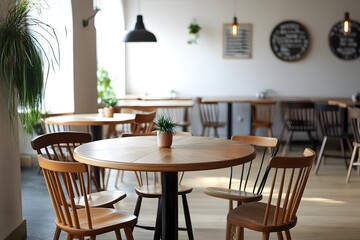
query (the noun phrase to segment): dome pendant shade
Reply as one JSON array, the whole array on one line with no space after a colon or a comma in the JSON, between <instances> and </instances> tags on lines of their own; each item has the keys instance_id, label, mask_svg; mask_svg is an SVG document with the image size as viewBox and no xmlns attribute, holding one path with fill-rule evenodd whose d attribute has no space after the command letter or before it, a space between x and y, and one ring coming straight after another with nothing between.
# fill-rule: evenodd
<instances>
[{"instance_id":1,"label":"dome pendant shade","mask_svg":"<svg viewBox=\"0 0 360 240\"><path fill-rule=\"evenodd\" d=\"M157 42L157 40L154 34L146 30L143 22L143 18L142 15L137 15L137 20L135 25L135 29L127 33L124 38L124 42Z\"/></svg>"}]
</instances>

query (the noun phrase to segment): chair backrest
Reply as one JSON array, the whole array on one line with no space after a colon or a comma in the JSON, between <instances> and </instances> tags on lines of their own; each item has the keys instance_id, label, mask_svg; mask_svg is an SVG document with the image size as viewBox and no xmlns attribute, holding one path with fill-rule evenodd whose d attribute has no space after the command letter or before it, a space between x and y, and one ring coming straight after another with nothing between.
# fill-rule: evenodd
<instances>
[{"instance_id":1,"label":"chair backrest","mask_svg":"<svg viewBox=\"0 0 360 240\"><path fill-rule=\"evenodd\" d=\"M296 214L302 198L315 156L315 152L311 149L308 148L304 150L302 157L274 156L271 160L269 165L270 173L267 181L269 184L269 194L267 202L267 207L264 214L263 225L272 225L274 226L287 223L296 219ZM272 176L272 179L269 177Z\"/></svg>"},{"instance_id":2,"label":"chair backrest","mask_svg":"<svg viewBox=\"0 0 360 240\"><path fill-rule=\"evenodd\" d=\"M300 101L302 102L294 101L291 101L287 102L283 102L281 103L281 107L285 124L288 129L291 129L300 131L305 130L312 129L316 128L316 117L314 107L314 102L310 101Z\"/></svg>"},{"instance_id":3,"label":"chair backrest","mask_svg":"<svg viewBox=\"0 0 360 240\"><path fill-rule=\"evenodd\" d=\"M239 190L244 191L251 192L257 194L261 194L266 180L266 167L268 166L270 158L277 154L279 147L279 139L271 137L255 136L237 136L232 136L231 140L238 141L252 145L255 149L257 153L258 157L251 161L238 166L240 169L240 174L239 178L234 177L234 167L231 167L230 175L229 180L229 189L231 189L235 183L235 182L239 181ZM271 149L271 153L269 153L268 149ZM253 162L258 161L256 164Z\"/></svg>"},{"instance_id":4,"label":"chair backrest","mask_svg":"<svg viewBox=\"0 0 360 240\"><path fill-rule=\"evenodd\" d=\"M151 112L153 113L145 114L136 114L132 128L132 133L137 134L149 133L154 130L154 120L156 116L156 112Z\"/></svg>"},{"instance_id":5,"label":"chair backrest","mask_svg":"<svg viewBox=\"0 0 360 240\"><path fill-rule=\"evenodd\" d=\"M354 140L358 143L360 143L360 108L354 107L349 107L348 109L349 119L351 123L353 136L354 136Z\"/></svg>"},{"instance_id":6,"label":"chair backrest","mask_svg":"<svg viewBox=\"0 0 360 240\"><path fill-rule=\"evenodd\" d=\"M190 124L191 123L186 118L187 110L186 108L174 107L171 107L167 108L160 108L156 111L159 115L163 115L170 118L174 122L175 122L177 126L189 126Z\"/></svg>"},{"instance_id":7,"label":"chair backrest","mask_svg":"<svg viewBox=\"0 0 360 240\"><path fill-rule=\"evenodd\" d=\"M218 123L220 120L220 115L219 106L218 102L205 102L207 103L202 102L201 98L197 97L195 101L199 105L200 119L202 123L202 124L213 123Z\"/></svg>"},{"instance_id":8,"label":"chair backrest","mask_svg":"<svg viewBox=\"0 0 360 240\"><path fill-rule=\"evenodd\" d=\"M72 112L68 112L64 113L49 113L41 114L41 124L43 131L43 133L49 133L65 131L71 131L71 126L67 125L48 124L46 122L46 118L58 116L61 116L75 114Z\"/></svg>"},{"instance_id":9,"label":"chair backrest","mask_svg":"<svg viewBox=\"0 0 360 240\"><path fill-rule=\"evenodd\" d=\"M37 151L37 153L49 159L57 161L66 162L76 162L73 156L73 152L76 147L82 144L90 142L93 139L89 133L75 132L55 132L38 136L31 140L31 145L33 149ZM90 180L92 179L96 187L99 188L98 184L93 177L88 178L88 190L90 193L91 184ZM81 196L80 189L77 188L77 185L75 185L75 189L78 196ZM89 171L89 176L92 176L92 167Z\"/></svg>"},{"instance_id":10,"label":"chair backrest","mask_svg":"<svg viewBox=\"0 0 360 240\"><path fill-rule=\"evenodd\" d=\"M315 109L319 125L320 125L321 131L324 136L331 137L338 137L343 135L344 133L344 113L342 109L338 106L336 105L330 105L326 103L315 103Z\"/></svg>"},{"instance_id":11,"label":"chair backrest","mask_svg":"<svg viewBox=\"0 0 360 240\"><path fill-rule=\"evenodd\" d=\"M88 199L85 184L85 180L84 176L87 172L85 164L74 162L63 162L50 160L39 154L38 159L39 164L42 169L55 214L57 223L72 229L92 229L92 221L90 213ZM75 195L74 184L76 178L77 180L81 194L84 198L85 213L87 218L87 221L80 222L75 201Z\"/></svg>"},{"instance_id":12,"label":"chair backrest","mask_svg":"<svg viewBox=\"0 0 360 240\"><path fill-rule=\"evenodd\" d=\"M273 113L273 109L276 103L276 101L256 101L254 102L250 102L251 112L251 116L252 122L261 123L265 124L266 125L272 124Z\"/></svg>"}]
</instances>

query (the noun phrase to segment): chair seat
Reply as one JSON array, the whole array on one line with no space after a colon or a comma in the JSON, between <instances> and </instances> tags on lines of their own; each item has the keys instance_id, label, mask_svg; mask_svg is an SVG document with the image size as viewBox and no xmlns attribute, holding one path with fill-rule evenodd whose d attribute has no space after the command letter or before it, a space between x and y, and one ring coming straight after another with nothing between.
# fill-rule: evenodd
<instances>
[{"instance_id":1,"label":"chair seat","mask_svg":"<svg viewBox=\"0 0 360 240\"><path fill-rule=\"evenodd\" d=\"M253 127L258 127L271 128L273 124L272 122L266 122L258 121L260 122L254 121L251 123Z\"/></svg>"},{"instance_id":2,"label":"chair seat","mask_svg":"<svg viewBox=\"0 0 360 240\"><path fill-rule=\"evenodd\" d=\"M250 202L252 203L247 203L236 208L229 212L228 217L228 222L235 225L257 231L264 232L276 232L281 231L292 228L296 225L297 221L297 217L285 224L281 224L277 223L274 227L272 220L274 218L275 206L271 205L269 213L269 220L267 225L264 225L264 214L266 211L267 204L262 202ZM282 213L282 209L279 210L279 217Z\"/></svg>"},{"instance_id":3,"label":"chair seat","mask_svg":"<svg viewBox=\"0 0 360 240\"><path fill-rule=\"evenodd\" d=\"M125 193L121 191L99 191L101 192L97 192L89 194L88 200L90 208L91 207L113 207L113 205L126 197L126 193ZM84 207L84 198L82 197L76 197L75 200L76 205L80 207Z\"/></svg>"},{"instance_id":4,"label":"chair seat","mask_svg":"<svg viewBox=\"0 0 360 240\"><path fill-rule=\"evenodd\" d=\"M225 123L223 122L206 122L203 124L209 127L221 127L225 126Z\"/></svg>"},{"instance_id":5,"label":"chair seat","mask_svg":"<svg viewBox=\"0 0 360 240\"><path fill-rule=\"evenodd\" d=\"M241 191L233 189L224 188L216 187L209 187L204 190L204 193L210 196L225 199L236 201L239 201L244 203L248 202L259 201L262 199L262 195L255 194L250 192Z\"/></svg>"},{"instance_id":6,"label":"chair seat","mask_svg":"<svg viewBox=\"0 0 360 240\"><path fill-rule=\"evenodd\" d=\"M162 188L161 184L157 184L159 185L150 185L146 186L138 187L135 188L135 192L140 196L148 198L160 198L162 194ZM191 193L193 189L188 187L179 185L178 188L178 195L181 195Z\"/></svg>"},{"instance_id":7,"label":"chair seat","mask_svg":"<svg viewBox=\"0 0 360 240\"><path fill-rule=\"evenodd\" d=\"M63 225L56 220L56 225L61 229L72 234L72 235L83 236L98 235L107 232L112 228L117 229L127 227L131 227L135 225L137 221L136 216L125 212L114 209L106 208L89 208L92 222L92 229L89 229L87 217L85 208L77 209L78 216L80 225L80 229L77 229ZM86 235L84 235L84 231L86 231Z\"/></svg>"}]
</instances>

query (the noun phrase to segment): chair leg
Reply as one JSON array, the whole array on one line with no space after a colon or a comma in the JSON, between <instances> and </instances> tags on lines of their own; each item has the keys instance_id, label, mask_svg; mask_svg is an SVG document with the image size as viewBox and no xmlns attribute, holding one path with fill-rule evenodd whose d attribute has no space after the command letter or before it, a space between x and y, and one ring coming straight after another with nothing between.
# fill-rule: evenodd
<instances>
[{"instance_id":1,"label":"chair leg","mask_svg":"<svg viewBox=\"0 0 360 240\"><path fill-rule=\"evenodd\" d=\"M202 129L201 136L204 136L205 132L205 127L203 125Z\"/></svg>"},{"instance_id":2,"label":"chair leg","mask_svg":"<svg viewBox=\"0 0 360 240\"><path fill-rule=\"evenodd\" d=\"M290 230L285 230L286 239L289 240L293 239L291 237Z\"/></svg>"},{"instance_id":3,"label":"chair leg","mask_svg":"<svg viewBox=\"0 0 360 240\"><path fill-rule=\"evenodd\" d=\"M284 240L282 232L280 231L281 232L277 232L277 236L278 240Z\"/></svg>"},{"instance_id":4,"label":"chair leg","mask_svg":"<svg viewBox=\"0 0 360 240\"><path fill-rule=\"evenodd\" d=\"M217 129L217 127L214 127L214 136L218 138L219 136Z\"/></svg>"},{"instance_id":5,"label":"chair leg","mask_svg":"<svg viewBox=\"0 0 360 240\"><path fill-rule=\"evenodd\" d=\"M320 165L322 161L324 149L327 141L327 136L324 136L321 147L319 153L318 157L317 158L316 164L315 175L317 175L319 170Z\"/></svg>"},{"instance_id":6,"label":"chair leg","mask_svg":"<svg viewBox=\"0 0 360 240\"><path fill-rule=\"evenodd\" d=\"M288 137L282 152L282 156L285 156L287 153L287 148L290 144L293 133L293 131L290 131L290 134L289 132Z\"/></svg>"},{"instance_id":7,"label":"chair leg","mask_svg":"<svg viewBox=\"0 0 360 240\"><path fill-rule=\"evenodd\" d=\"M60 228L56 226L56 227L53 239L56 240L58 240L60 236L61 230Z\"/></svg>"},{"instance_id":8,"label":"chair leg","mask_svg":"<svg viewBox=\"0 0 360 240\"><path fill-rule=\"evenodd\" d=\"M355 146L353 150L350 162L348 169L346 180L346 183L348 183L350 178L351 172L355 157L356 157L357 147Z\"/></svg>"},{"instance_id":9,"label":"chair leg","mask_svg":"<svg viewBox=\"0 0 360 240\"><path fill-rule=\"evenodd\" d=\"M346 170L348 169L348 165L346 157L346 153L344 145L344 139L341 138L340 141L340 145L344 160Z\"/></svg>"},{"instance_id":10,"label":"chair leg","mask_svg":"<svg viewBox=\"0 0 360 240\"><path fill-rule=\"evenodd\" d=\"M127 240L134 240L131 228L129 227L125 227L127 228L124 228L125 235Z\"/></svg>"},{"instance_id":11,"label":"chair leg","mask_svg":"<svg viewBox=\"0 0 360 240\"><path fill-rule=\"evenodd\" d=\"M269 238L270 234L267 232L263 232L262 236L262 240L269 240Z\"/></svg>"},{"instance_id":12,"label":"chair leg","mask_svg":"<svg viewBox=\"0 0 360 240\"><path fill-rule=\"evenodd\" d=\"M122 240L121 233L120 234L120 229L117 229L113 232L115 232L116 238L118 240Z\"/></svg>"},{"instance_id":13,"label":"chair leg","mask_svg":"<svg viewBox=\"0 0 360 240\"><path fill-rule=\"evenodd\" d=\"M134 215L138 218L140 212L142 200L142 197L140 196L138 196L136 204L134 211ZM132 227L132 231L134 228L135 227Z\"/></svg>"},{"instance_id":14,"label":"chair leg","mask_svg":"<svg viewBox=\"0 0 360 240\"><path fill-rule=\"evenodd\" d=\"M186 226L187 231L189 240L193 240L194 239L193 235L192 226L190 215L190 213L186 196L185 194L181 194L182 198L184 214Z\"/></svg>"}]
</instances>

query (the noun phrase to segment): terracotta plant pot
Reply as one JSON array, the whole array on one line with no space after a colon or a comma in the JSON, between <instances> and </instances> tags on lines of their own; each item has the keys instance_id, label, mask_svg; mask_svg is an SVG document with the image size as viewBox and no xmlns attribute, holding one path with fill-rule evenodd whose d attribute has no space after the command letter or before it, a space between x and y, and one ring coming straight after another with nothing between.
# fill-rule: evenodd
<instances>
[{"instance_id":1,"label":"terracotta plant pot","mask_svg":"<svg viewBox=\"0 0 360 240\"><path fill-rule=\"evenodd\" d=\"M113 117L114 111L115 113L115 108L111 107L112 108L104 107L104 116L107 117Z\"/></svg>"},{"instance_id":2,"label":"terracotta plant pot","mask_svg":"<svg viewBox=\"0 0 360 240\"><path fill-rule=\"evenodd\" d=\"M163 148L170 148L172 144L173 134L170 132L163 132L157 131L157 143L158 147Z\"/></svg>"}]
</instances>

